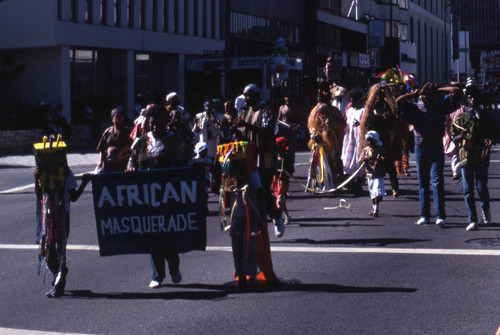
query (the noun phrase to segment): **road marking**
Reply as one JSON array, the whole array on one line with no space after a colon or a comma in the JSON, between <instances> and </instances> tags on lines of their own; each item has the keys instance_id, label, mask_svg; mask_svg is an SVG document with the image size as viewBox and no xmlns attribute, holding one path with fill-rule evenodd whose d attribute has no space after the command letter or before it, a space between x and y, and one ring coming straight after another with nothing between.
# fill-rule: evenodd
<instances>
[{"instance_id":1,"label":"road marking","mask_svg":"<svg viewBox=\"0 0 500 335\"><path fill-rule=\"evenodd\" d=\"M41 331L33 330L22 329L6 328L5 328L0 328L0 335L66 335L84 335L86 334L78 333L56 332Z\"/></svg>"},{"instance_id":2,"label":"road marking","mask_svg":"<svg viewBox=\"0 0 500 335\"><path fill-rule=\"evenodd\" d=\"M420 248L392 248L356 247L320 247L272 246L270 251L277 252L306 253L362 253L385 254L403 254L426 255L454 255L477 256L500 256L500 250L476 249L442 249ZM38 249L38 245L34 244L0 244L0 249L27 250L34 250ZM90 251L99 251L99 246L95 245L68 245L67 250ZM213 251L232 252L231 246L207 246L206 251Z\"/></svg>"},{"instance_id":3,"label":"road marking","mask_svg":"<svg viewBox=\"0 0 500 335\"><path fill-rule=\"evenodd\" d=\"M0 191L0 194L6 194L18 192L28 189L33 189L35 185L33 182L32 184L30 184L13 188L2 191ZM80 173L75 175L75 178L78 179L82 177L84 173ZM94 171L88 171L90 172L85 172L87 173L91 173Z\"/></svg>"}]
</instances>

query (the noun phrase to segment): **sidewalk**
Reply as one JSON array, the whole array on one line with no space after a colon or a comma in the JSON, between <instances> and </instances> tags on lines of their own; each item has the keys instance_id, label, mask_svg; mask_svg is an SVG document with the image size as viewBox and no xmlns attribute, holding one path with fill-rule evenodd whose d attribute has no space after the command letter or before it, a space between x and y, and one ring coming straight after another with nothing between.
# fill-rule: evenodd
<instances>
[{"instance_id":1,"label":"sidewalk","mask_svg":"<svg viewBox=\"0 0 500 335\"><path fill-rule=\"evenodd\" d=\"M20 167L35 167L35 159L33 154L26 155L8 156L0 157L0 166L7 167L5 166ZM97 152L93 153L71 153L67 154L68 164L70 167L82 165L93 165L97 164L99 157Z\"/></svg>"}]
</instances>

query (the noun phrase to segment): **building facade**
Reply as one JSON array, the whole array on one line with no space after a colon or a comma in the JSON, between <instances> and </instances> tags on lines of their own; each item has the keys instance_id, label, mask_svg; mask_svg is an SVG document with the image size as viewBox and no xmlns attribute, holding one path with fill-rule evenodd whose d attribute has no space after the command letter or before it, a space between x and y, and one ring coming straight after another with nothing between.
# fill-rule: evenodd
<instances>
[{"instance_id":1,"label":"building facade","mask_svg":"<svg viewBox=\"0 0 500 335\"><path fill-rule=\"evenodd\" d=\"M488 80L500 76L500 67L495 64L500 53L500 0L484 1L453 0L451 4L454 20L453 24L457 32L467 33L468 37L468 41L467 50L461 50L459 42L451 57L454 59L465 56L469 58L471 67L464 75L475 75L484 80ZM487 56L481 59L482 54Z\"/></svg>"},{"instance_id":2,"label":"building facade","mask_svg":"<svg viewBox=\"0 0 500 335\"><path fill-rule=\"evenodd\" d=\"M33 105L43 100L54 106L62 104L66 118L75 122L89 119L89 109L102 121L109 120L109 110L116 104L126 106L130 117L134 115L135 105L163 101L166 93L177 90L186 105L195 110L206 97L235 98L248 82L255 82L263 87L264 96L279 102L280 94L286 91L314 100L318 81L324 79L324 68L327 58L332 59L337 66L336 81L349 88L358 85L367 87L379 72L398 65L406 72L413 73L419 82L431 81L443 83L449 82L450 42L450 8L446 0L280 0L274 1L203 0L0 0L0 31L9 33L0 33L0 112L18 104Z\"/></svg>"},{"instance_id":3,"label":"building facade","mask_svg":"<svg viewBox=\"0 0 500 335\"><path fill-rule=\"evenodd\" d=\"M20 101L31 105L43 100L53 105L62 104L66 119L85 119L88 109L103 115L103 119L109 119L109 109L115 105L127 106L129 117L133 117L135 102L149 102L163 99L167 92L176 91L185 99L184 66L186 57L203 54L204 50L224 50L223 32L220 26L223 0L14 0L0 2L0 31L9 33L0 34L0 59L20 64L23 69L2 88L3 108L8 108L9 103Z\"/></svg>"}]
</instances>

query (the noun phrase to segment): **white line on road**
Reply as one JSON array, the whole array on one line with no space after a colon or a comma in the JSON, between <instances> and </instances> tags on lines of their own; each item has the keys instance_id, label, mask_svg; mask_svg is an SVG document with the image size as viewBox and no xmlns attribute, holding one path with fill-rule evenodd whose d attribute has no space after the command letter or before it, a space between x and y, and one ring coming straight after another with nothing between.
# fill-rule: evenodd
<instances>
[{"instance_id":1,"label":"white line on road","mask_svg":"<svg viewBox=\"0 0 500 335\"><path fill-rule=\"evenodd\" d=\"M352 247L316 247L272 246L271 250L275 252L308 253L362 253L395 254L433 255L452 255L475 256L500 256L500 250L476 249L442 249L420 248L396 248ZM32 244L0 244L0 249L27 250L33 250L38 249L38 245ZM99 251L98 245L68 245L67 250L92 251ZM231 252L231 246L207 246L206 251L214 251Z\"/></svg>"},{"instance_id":2,"label":"white line on road","mask_svg":"<svg viewBox=\"0 0 500 335\"><path fill-rule=\"evenodd\" d=\"M2 191L0 191L0 194L6 194L18 192L22 191L27 189L34 188L35 184L33 183L31 184L30 184L13 188ZM81 174L76 174L75 176L77 179L81 177L84 173L79 173ZM90 172L85 172L87 173L91 173L94 171L88 171Z\"/></svg>"},{"instance_id":3,"label":"white line on road","mask_svg":"<svg viewBox=\"0 0 500 335\"><path fill-rule=\"evenodd\" d=\"M40 331L32 330L21 329L5 328L0 328L0 335L86 335L84 334L77 333L57 332Z\"/></svg>"}]
</instances>

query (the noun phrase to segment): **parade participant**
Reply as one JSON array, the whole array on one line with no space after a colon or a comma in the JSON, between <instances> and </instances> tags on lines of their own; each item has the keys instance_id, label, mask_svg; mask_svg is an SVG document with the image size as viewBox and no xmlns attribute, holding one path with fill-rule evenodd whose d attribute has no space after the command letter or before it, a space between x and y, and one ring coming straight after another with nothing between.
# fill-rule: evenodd
<instances>
[{"instance_id":1,"label":"parade participant","mask_svg":"<svg viewBox=\"0 0 500 335\"><path fill-rule=\"evenodd\" d=\"M349 176L356 172L360 166L359 161L360 143L360 130L359 126L364 110L364 91L359 87L352 89L350 95L351 103L345 113L346 121L346 129L343 144L341 157L343 162L344 173ZM348 186L355 196L361 195L363 191L362 188L364 171L358 174Z\"/></svg>"},{"instance_id":2,"label":"parade participant","mask_svg":"<svg viewBox=\"0 0 500 335\"><path fill-rule=\"evenodd\" d=\"M274 129L276 117L273 113L270 107L261 97L260 88L254 84L250 84L245 87L243 92L246 107L244 113L237 123L237 126L241 128L241 135L244 140L255 144L256 148L257 171L261 180L266 205L265 212L273 219L275 235L278 238L283 236L285 227L281 216L281 212L276 206L276 202L271 192L271 183L276 167ZM266 283L271 285L280 283L273 269L267 225L264 225L261 234L256 238L258 263L266 279Z\"/></svg>"},{"instance_id":3,"label":"parade participant","mask_svg":"<svg viewBox=\"0 0 500 335\"><path fill-rule=\"evenodd\" d=\"M50 298L61 297L64 293L68 271L66 259L66 250L70 229L70 202L76 202L83 192L90 179L90 174L84 174L80 186L78 186L73 173L67 164L65 146L61 140L50 142L46 147L45 143L35 144L37 166L33 172L35 179L35 191L37 199L37 231L36 241L39 246L39 266L45 264L53 275L51 288L45 295Z\"/></svg>"},{"instance_id":4,"label":"parade participant","mask_svg":"<svg viewBox=\"0 0 500 335\"><path fill-rule=\"evenodd\" d=\"M456 180L460 179L461 172L460 169L460 165L459 152L458 148L453 141L451 133L451 127L456 118L461 114L467 111L467 105L461 105L456 111L450 114L446 115L445 120L445 133L443 139L443 146L445 154L450 160L450 165L452 172L452 180Z\"/></svg>"},{"instance_id":5,"label":"parade participant","mask_svg":"<svg viewBox=\"0 0 500 335\"><path fill-rule=\"evenodd\" d=\"M409 125L402 133L403 136L401 141L402 145L402 152L400 157L395 159L396 170L398 177L403 176L409 176L411 175L409 171L410 169L409 159L410 151L413 152L413 126Z\"/></svg>"},{"instance_id":6,"label":"parade participant","mask_svg":"<svg viewBox=\"0 0 500 335\"><path fill-rule=\"evenodd\" d=\"M149 131L148 127L149 127L147 118L145 117L146 109L147 108L142 108L140 111L139 115L134 121L134 127L130 133L130 137L133 141L140 138L141 136L145 134Z\"/></svg>"},{"instance_id":7,"label":"parade participant","mask_svg":"<svg viewBox=\"0 0 500 335\"><path fill-rule=\"evenodd\" d=\"M333 84L330 89L332 94L332 105L340 110L341 113L344 117L346 112L349 101L347 97L347 92L346 88L336 84Z\"/></svg>"},{"instance_id":8,"label":"parade participant","mask_svg":"<svg viewBox=\"0 0 500 335\"><path fill-rule=\"evenodd\" d=\"M312 110L308 118L308 127L311 138L308 145L311 150L310 166L308 174L308 178L307 187L311 184L313 189L318 189L325 191L333 189L338 182L341 174L343 173L341 155L342 146L345 129L345 121L342 115L338 109L330 104L331 98L331 93L327 82L321 82L318 88L318 103Z\"/></svg>"},{"instance_id":9,"label":"parade participant","mask_svg":"<svg viewBox=\"0 0 500 335\"><path fill-rule=\"evenodd\" d=\"M403 141L406 140L408 125L396 117L396 97L399 96L399 87L394 84L375 84L369 90L363 116L360 122L360 131L361 147L366 147L365 135L368 131L373 130L378 131L386 153L385 166L386 172L389 176L391 184L393 197L398 197L400 192L396 169L395 165L395 161L401 158L403 147Z\"/></svg>"},{"instance_id":10,"label":"parade participant","mask_svg":"<svg viewBox=\"0 0 500 335\"><path fill-rule=\"evenodd\" d=\"M370 131L365 134L365 138L368 143L368 145L362 149L360 156L360 163L365 162L365 168L368 181L368 188L370 193L370 197L372 201L372 209L368 214L372 216L377 217L379 213L379 205L382 200L385 193L384 179L385 169L384 158L385 160L384 149L379 134L375 131Z\"/></svg>"},{"instance_id":11,"label":"parade participant","mask_svg":"<svg viewBox=\"0 0 500 335\"><path fill-rule=\"evenodd\" d=\"M235 128L232 126L237 117L237 111L233 105L232 101L226 101L224 104L224 116L221 122L221 130L222 134L220 135L219 142L221 144L232 142L235 140Z\"/></svg>"},{"instance_id":12,"label":"parade participant","mask_svg":"<svg viewBox=\"0 0 500 335\"><path fill-rule=\"evenodd\" d=\"M166 109L171 120L175 118L179 119L185 123L189 123L190 121L190 115L186 109L182 106L180 105L181 101L180 97L176 92L172 92L166 95Z\"/></svg>"},{"instance_id":13,"label":"parade participant","mask_svg":"<svg viewBox=\"0 0 500 335\"><path fill-rule=\"evenodd\" d=\"M102 172L125 171L130 153L130 146L132 141L130 137L130 129L124 125L125 112L122 107L116 107L111 110L111 118L113 125L104 131L98 144L97 149L99 152L99 160L97 166L97 172Z\"/></svg>"},{"instance_id":14,"label":"parade participant","mask_svg":"<svg viewBox=\"0 0 500 335\"><path fill-rule=\"evenodd\" d=\"M297 107L296 102L296 96L293 94L285 94L284 98L285 104L279 107L278 118L278 131L275 137L279 137L283 136L287 138L288 142L288 157L291 161L291 164L289 173L293 175L294 171L294 167L296 147L298 139L298 130L301 125L301 115Z\"/></svg>"},{"instance_id":15,"label":"parade participant","mask_svg":"<svg viewBox=\"0 0 500 335\"><path fill-rule=\"evenodd\" d=\"M255 154L250 147L256 148L247 142L233 142L218 147L219 161L221 165L222 179L224 180L223 197L228 199L227 203L223 202L222 206L231 208L230 225L229 229L230 233L235 269L235 277L237 277L239 290L254 289L258 288L257 273L257 238L265 229L265 213L264 194L259 175L256 171Z\"/></svg>"},{"instance_id":16,"label":"parade participant","mask_svg":"<svg viewBox=\"0 0 500 335\"><path fill-rule=\"evenodd\" d=\"M244 94L241 94L235 98L234 105L234 106L237 111L237 116L240 117L245 113L245 111L247 108L245 101Z\"/></svg>"},{"instance_id":17,"label":"parade participant","mask_svg":"<svg viewBox=\"0 0 500 335\"><path fill-rule=\"evenodd\" d=\"M276 123L276 116L269 105L262 99L259 86L252 84L248 84L245 88L243 92L247 109L238 123L238 127L244 128L242 134L243 139L251 143L255 143L257 152L257 165L259 174L261 178L267 206L266 210L268 215L273 219L276 237L282 237L284 233L284 225L281 211L276 207L274 199L270 189L273 176L276 170L276 163L275 140L274 131Z\"/></svg>"},{"instance_id":18,"label":"parade participant","mask_svg":"<svg viewBox=\"0 0 500 335\"><path fill-rule=\"evenodd\" d=\"M175 131L170 129L166 123L166 119L162 114L162 108L158 105L152 104L147 106L146 111L146 116L149 121L149 132L134 143L127 169L128 174L140 170L146 170L188 165L188 160L182 159L188 156L182 152L186 147L181 144L182 142L181 136ZM178 283L183 279L179 269L180 261L177 250L172 248L167 250L155 250L151 253L152 279L149 285L150 288L159 288L165 276L165 260L167 260L172 283Z\"/></svg>"},{"instance_id":19,"label":"parade participant","mask_svg":"<svg viewBox=\"0 0 500 335\"><path fill-rule=\"evenodd\" d=\"M212 183L213 178L211 172L213 164L213 160L207 156L208 150L207 144L203 142L197 142L194 149L195 156L192 161L193 166L201 165L205 173L205 183L206 181L205 188L205 209L207 214L209 213L208 204L208 199L210 187Z\"/></svg>"},{"instance_id":20,"label":"parade participant","mask_svg":"<svg viewBox=\"0 0 500 335\"><path fill-rule=\"evenodd\" d=\"M211 99L204 102L204 111L195 115L194 124L192 130L193 133L199 133L199 143L205 143L207 147L207 158L211 160L211 164L215 164L215 159L217 147L219 143L219 137L220 123L223 117L220 113L215 112L215 107L216 101Z\"/></svg>"},{"instance_id":21,"label":"parade participant","mask_svg":"<svg viewBox=\"0 0 500 335\"><path fill-rule=\"evenodd\" d=\"M289 143L287 137L277 137L276 142L278 169L276 173L273 177L272 185L276 200L276 205L278 209L282 210L284 217L284 223L285 225L289 224L291 218L288 211L286 201L288 191L291 172L289 171L293 169L293 162L289 155Z\"/></svg>"},{"instance_id":22,"label":"parade participant","mask_svg":"<svg viewBox=\"0 0 500 335\"><path fill-rule=\"evenodd\" d=\"M495 139L498 134L498 130L495 118L489 113L481 108L480 93L477 86L472 83L466 87L467 111L456 117L451 126L451 135L455 144L459 149L460 166L463 180L463 192L468 215L468 220L469 224L466 229L467 231L478 230L478 217L475 203L474 190L474 182L476 185L480 201L483 223L488 225L491 221L490 200L488 185L488 171L491 147Z\"/></svg>"},{"instance_id":23,"label":"parade participant","mask_svg":"<svg viewBox=\"0 0 500 335\"><path fill-rule=\"evenodd\" d=\"M438 88L436 84L426 83L421 89L398 97L396 101L399 113L401 113L403 120L414 126L415 148L414 150L418 177L420 212L420 217L416 224L421 225L428 224L430 219L430 200L429 181L432 182L433 189L436 225L445 225L446 214L445 210L444 179L443 175L444 167L444 157L443 138L445 127L445 116L458 108L457 99L458 87L446 87ZM419 99L417 103L410 101L415 98Z\"/></svg>"}]
</instances>

